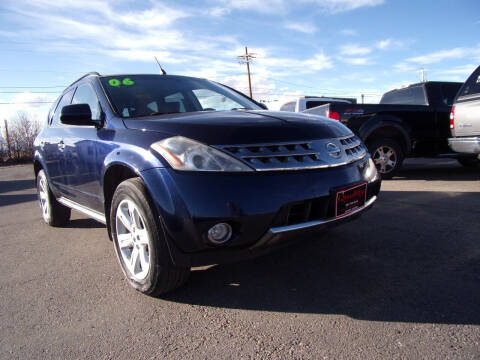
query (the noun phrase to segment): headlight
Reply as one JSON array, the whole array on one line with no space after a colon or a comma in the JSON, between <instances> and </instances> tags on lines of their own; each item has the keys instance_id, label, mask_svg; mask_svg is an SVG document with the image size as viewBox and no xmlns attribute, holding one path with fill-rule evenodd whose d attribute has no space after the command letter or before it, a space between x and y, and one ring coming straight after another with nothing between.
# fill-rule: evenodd
<instances>
[{"instance_id":1,"label":"headlight","mask_svg":"<svg viewBox=\"0 0 480 360\"><path fill-rule=\"evenodd\" d=\"M369 157L367 162L365 166L364 173L364 178L369 182L371 182L377 179L378 174L376 166L371 157Z\"/></svg>"},{"instance_id":2,"label":"headlight","mask_svg":"<svg viewBox=\"0 0 480 360\"><path fill-rule=\"evenodd\" d=\"M174 169L185 171L222 171L233 172L254 171L252 169L238 160L224 153L213 148L190 139L179 136L175 136L152 144L151 148L161 155Z\"/></svg>"}]
</instances>

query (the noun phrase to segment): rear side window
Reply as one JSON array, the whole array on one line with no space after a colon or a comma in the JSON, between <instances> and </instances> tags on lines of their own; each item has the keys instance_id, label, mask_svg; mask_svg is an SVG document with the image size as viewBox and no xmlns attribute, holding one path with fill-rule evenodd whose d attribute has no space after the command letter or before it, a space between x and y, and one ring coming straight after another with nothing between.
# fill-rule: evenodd
<instances>
[{"instance_id":1,"label":"rear side window","mask_svg":"<svg viewBox=\"0 0 480 360\"><path fill-rule=\"evenodd\" d=\"M480 93L480 67L478 67L467 80L461 89L458 95L461 96L466 96Z\"/></svg>"},{"instance_id":2,"label":"rear side window","mask_svg":"<svg viewBox=\"0 0 480 360\"><path fill-rule=\"evenodd\" d=\"M453 105L454 100L460 88L460 84L442 84L441 87L442 96L441 100L444 105L448 105L449 106Z\"/></svg>"},{"instance_id":3,"label":"rear side window","mask_svg":"<svg viewBox=\"0 0 480 360\"><path fill-rule=\"evenodd\" d=\"M380 102L382 104L393 104L416 105L428 105L423 86L414 86L406 88L392 91L384 94Z\"/></svg>"},{"instance_id":4,"label":"rear side window","mask_svg":"<svg viewBox=\"0 0 480 360\"><path fill-rule=\"evenodd\" d=\"M307 101L306 104L306 109L308 109L322 105L323 105L330 102L331 101Z\"/></svg>"},{"instance_id":5,"label":"rear side window","mask_svg":"<svg viewBox=\"0 0 480 360\"><path fill-rule=\"evenodd\" d=\"M295 107L296 103L294 102L289 102L281 106L280 111L284 111L295 112Z\"/></svg>"},{"instance_id":6,"label":"rear side window","mask_svg":"<svg viewBox=\"0 0 480 360\"><path fill-rule=\"evenodd\" d=\"M92 120L100 120L101 116L101 111L98 98L94 90L90 84L86 83L79 85L73 97L72 104L89 104L92 114Z\"/></svg>"},{"instance_id":7,"label":"rear side window","mask_svg":"<svg viewBox=\"0 0 480 360\"><path fill-rule=\"evenodd\" d=\"M53 125L59 125L60 123L60 117L61 111L63 107L70 104L72 99L73 94L73 90L70 90L62 96L61 100L58 103L57 107L56 107L52 122Z\"/></svg>"}]
</instances>

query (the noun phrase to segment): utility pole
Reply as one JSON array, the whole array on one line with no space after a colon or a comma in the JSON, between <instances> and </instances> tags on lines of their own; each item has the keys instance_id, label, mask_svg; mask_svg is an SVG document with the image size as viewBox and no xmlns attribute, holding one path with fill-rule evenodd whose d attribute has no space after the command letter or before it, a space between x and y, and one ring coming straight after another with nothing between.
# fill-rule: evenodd
<instances>
[{"instance_id":1,"label":"utility pole","mask_svg":"<svg viewBox=\"0 0 480 360\"><path fill-rule=\"evenodd\" d=\"M11 158L11 151L9 135L8 130L8 123L6 119L4 120L5 130L7 144L8 154L9 158Z\"/></svg>"},{"instance_id":2,"label":"utility pole","mask_svg":"<svg viewBox=\"0 0 480 360\"><path fill-rule=\"evenodd\" d=\"M363 105L364 103L364 94L361 94L361 99Z\"/></svg>"},{"instance_id":3,"label":"utility pole","mask_svg":"<svg viewBox=\"0 0 480 360\"><path fill-rule=\"evenodd\" d=\"M422 83L425 82L425 70L427 69L422 68L418 71L421 72L421 81Z\"/></svg>"},{"instance_id":4,"label":"utility pole","mask_svg":"<svg viewBox=\"0 0 480 360\"><path fill-rule=\"evenodd\" d=\"M250 73L250 69L249 64L252 59L256 57L254 53L248 53L248 50L246 46L245 48L245 55L241 55L237 57L239 61L240 64L246 63L247 67L248 80L249 86L249 92L250 98L253 98L252 93L251 78Z\"/></svg>"}]
</instances>

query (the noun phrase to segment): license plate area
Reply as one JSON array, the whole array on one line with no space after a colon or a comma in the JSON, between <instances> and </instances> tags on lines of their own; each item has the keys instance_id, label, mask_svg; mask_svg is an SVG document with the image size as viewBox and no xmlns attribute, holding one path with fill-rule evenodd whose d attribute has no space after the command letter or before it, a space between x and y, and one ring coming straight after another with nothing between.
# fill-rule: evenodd
<instances>
[{"instance_id":1,"label":"license plate area","mask_svg":"<svg viewBox=\"0 0 480 360\"><path fill-rule=\"evenodd\" d=\"M355 211L361 208L365 205L366 201L367 193L367 183L363 183L346 189L341 190L336 193L335 208L335 217L340 218L346 216Z\"/></svg>"}]
</instances>

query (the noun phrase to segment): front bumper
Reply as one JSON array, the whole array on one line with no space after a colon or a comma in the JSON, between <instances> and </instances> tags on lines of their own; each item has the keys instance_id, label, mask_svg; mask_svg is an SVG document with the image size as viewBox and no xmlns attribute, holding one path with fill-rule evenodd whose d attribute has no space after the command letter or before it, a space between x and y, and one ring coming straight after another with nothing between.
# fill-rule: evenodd
<instances>
[{"instance_id":1,"label":"front bumper","mask_svg":"<svg viewBox=\"0 0 480 360\"><path fill-rule=\"evenodd\" d=\"M336 225L356 218L365 210L371 208L380 189L380 178L375 178L368 182L366 204L355 212L339 219L335 219L334 210L336 191L365 182L364 167L367 160L336 168L304 171L284 171L276 172L231 174L223 173L197 173L177 172L170 169L152 169L143 171L141 175L148 188L156 206L173 261L177 264L193 266L231 262L264 254L278 247L300 238L303 233L321 230L328 226ZM209 243L207 235L208 229L218 222L227 222L232 226L234 235L231 240L220 246Z\"/></svg>"},{"instance_id":2,"label":"front bumper","mask_svg":"<svg viewBox=\"0 0 480 360\"><path fill-rule=\"evenodd\" d=\"M449 145L452 150L456 152L463 153L476 154L480 153L480 137L459 137L455 138L448 138Z\"/></svg>"}]
</instances>

